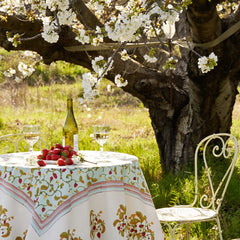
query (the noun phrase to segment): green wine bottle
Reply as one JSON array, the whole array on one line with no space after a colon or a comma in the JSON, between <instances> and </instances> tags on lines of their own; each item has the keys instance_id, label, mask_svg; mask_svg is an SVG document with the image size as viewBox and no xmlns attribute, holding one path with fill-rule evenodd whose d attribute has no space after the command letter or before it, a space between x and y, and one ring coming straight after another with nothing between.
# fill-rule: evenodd
<instances>
[{"instance_id":1,"label":"green wine bottle","mask_svg":"<svg viewBox=\"0 0 240 240\"><path fill-rule=\"evenodd\" d=\"M68 111L65 122L63 126L63 146L67 146L68 145L72 147L73 147L74 151L78 152L78 128L77 123L74 116L73 109L73 101L71 97L68 97L67 102L67 109Z\"/></svg>"}]
</instances>

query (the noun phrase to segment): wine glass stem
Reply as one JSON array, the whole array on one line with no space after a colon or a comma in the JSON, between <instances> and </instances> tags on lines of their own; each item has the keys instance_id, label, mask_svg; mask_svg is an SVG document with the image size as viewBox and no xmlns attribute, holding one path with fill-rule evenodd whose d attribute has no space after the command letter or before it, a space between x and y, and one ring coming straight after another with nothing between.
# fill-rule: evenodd
<instances>
[{"instance_id":1,"label":"wine glass stem","mask_svg":"<svg viewBox=\"0 0 240 240\"><path fill-rule=\"evenodd\" d=\"M103 145L100 145L100 151L103 152Z\"/></svg>"},{"instance_id":2,"label":"wine glass stem","mask_svg":"<svg viewBox=\"0 0 240 240\"><path fill-rule=\"evenodd\" d=\"M30 145L29 150L29 152L33 152L33 145Z\"/></svg>"}]
</instances>

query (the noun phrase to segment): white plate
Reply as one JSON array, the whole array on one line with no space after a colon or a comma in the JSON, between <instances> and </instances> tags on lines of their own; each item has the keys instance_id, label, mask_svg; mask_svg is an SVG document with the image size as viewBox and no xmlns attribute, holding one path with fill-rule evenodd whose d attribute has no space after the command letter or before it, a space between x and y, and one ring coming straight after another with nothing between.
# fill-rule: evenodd
<instances>
[{"instance_id":1,"label":"white plate","mask_svg":"<svg viewBox=\"0 0 240 240\"><path fill-rule=\"evenodd\" d=\"M57 163L57 161L53 160L44 160L47 164L56 165Z\"/></svg>"},{"instance_id":2,"label":"white plate","mask_svg":"<svg viewBox=\"0 0 240 240\"><path fill-rule=\"evenodd\" d=\"M51 160L44 160L47 164L52 165L57 165L57 162L59 161ZM70 165L63 165L65 166L69 166L76 165L79 163L74 163Z\"/></svg>"}]
</instances>

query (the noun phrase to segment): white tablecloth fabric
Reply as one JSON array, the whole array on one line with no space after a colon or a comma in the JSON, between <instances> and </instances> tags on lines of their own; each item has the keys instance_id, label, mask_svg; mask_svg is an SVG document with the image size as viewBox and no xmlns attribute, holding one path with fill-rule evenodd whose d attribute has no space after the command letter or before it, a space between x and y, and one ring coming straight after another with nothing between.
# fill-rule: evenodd
<instances>
[{"instance_id":1,"label":"white tablecloth fabric","mask_svg":"<svg viewBox=\"0 0 240 240\"><path fill-rule=\"evenodd\" d=\"M83 151L85 159L98 164L92 164L87 162L77 165L60 167L56 165L48 165L42 168L35 166L25 166L24 158L30 153L9 154L0 156L0 239L17 240L66 240L91 240L95 239L110 240L120 240L124 239L129 240L146 240L144 239L158 240L165 239L147 186L136 157L128 154L106 152L102 156L100 152L90 151Z\"/></svg>"}]
</instances>

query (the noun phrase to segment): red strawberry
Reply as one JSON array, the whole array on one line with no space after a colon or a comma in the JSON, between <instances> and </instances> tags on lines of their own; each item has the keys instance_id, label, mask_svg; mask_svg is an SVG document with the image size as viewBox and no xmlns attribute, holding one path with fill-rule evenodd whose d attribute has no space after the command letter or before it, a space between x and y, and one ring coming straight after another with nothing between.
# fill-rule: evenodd
<instances>
[{"instance_id":1,"label":"red strawberry","mask_svg":"<svg viewBox=\"0 0 240 240\"><path fill-rule=\"evenodd\" d=\"M69 152L69 157L72 157L73 155L78 156L77 152L73 150Z\"/></svg>"},{"instance_id":2,"label":"red strawberry","mask_svg":"<svg viewBox=\"0 0 240 240\"><path fill-rule=\"evenodd\" d=\"M41 154L37 156L37 159L43 159L43 154L42 156Z\"/></svg>"},{"instance_id":3,"label":"red strawberry","mask_svg":"<svg viewBox=\"0 0 240 240\"><path fill-rule=\"evenodd\" d=\"M65 149L65 151L64 149L61 153L61 155L65 157L69 157L69 151Z\"/></svg>"},{"instance_id":4,"label":"red strawberry","mask_svg":"<svg viewBox=\"0 0 240 240\"><path fill-rule=\"evenodd\" d=\"M43 156L46 156L49 152L49 150L48 149L44 149L42 150Z\"/></svg>"},{"instance_id":5,"label":"red strawberry","mask_svg":"<svg viewBox=\"0 0 240 240\"><path fill-rule=\"evenodd\" d=\"M53 150L54 148L54 146L52 146L50 150Z\"/></svg>"},{"instance_id":6,"label":"red strawberry","mask_svg":"<svg viewBox=\"0 0 240 240\"><path fill-rule=\"evenodd\" d=\"M51 155L49 153L46 157L46 160L51 160Z\"/></svg>"},{"instance_id":7,"label":"red strawberry","mask_svg":"<svg viewBox=\"0 0 240 240\"><path fill-rule=\"evenodd\" d=\"M63 146L61 144L57 143L55 145L56 148L63 149Z\"/></svg>"},{"instance_id":8,"label":"red strawberry","mask_svg":"<svg viewBox=\"0 0 240 240\"><path fill-rule=\"evenodd\" d=\"M51 160L58 160L60 157L60 155L56 154L52 154L51 156Z\"/></svg>"},{"instance_id":9,"label":"red strawberry","mask_svg":"<svg viewBox=\"0 0 240 240\"><path fill-rule=\"evenodd\" d=\"M58 166L65 166L66 165L64 159L60 158L60 160L59 158L57 162Z\"/></svg>"},{"instance_id":10,"label":"red strawberry","mask_svg":"<svg viewBox=\"0 0 240 240\"><path fill-rule=\"evenodd\" d=\"M73 155L78 156L78 153L76 151L72 151L73 153Z\"/></svg>"},{"instance_id":11,"label":"red strawberry","mask_svg":"<svg viewBox=\"0 0 240 240\"><path fill-rule=\"evenodd\" d=\"M66 165L72 165L73 164L73 160L71 158L67 158L65 161Z\"/></svg>"},{"instance_id":12,"label":"red strawberry","mask_svg":"<svg viewBox=\"0 0 240 240\"><path fill-rule=\"evenodd\" d=\"M39 166L46 166L46 162L43 160L38 160L38 162L37 162Z\"/></svg>"},{"instance_id":13,"label":"red strawberry","mask_svg":"<svg viewBox=\"0 0 240 240\"><path fill-rule=\"evenodd\" d=\"M54 148L53 150L53 154L59 154L61 151L61 149L59 148Z\"/></svg>"},{"instance_id":14,"label":"red strawberry","mask_svg":"<svg viewBox=\"0 0 240 240\"><path fill-rule=\"evenodd\" d=\"M68 145L67 145L62 149L70 151L74 149L70 146Z\"/></svg>"}]
</instances>

